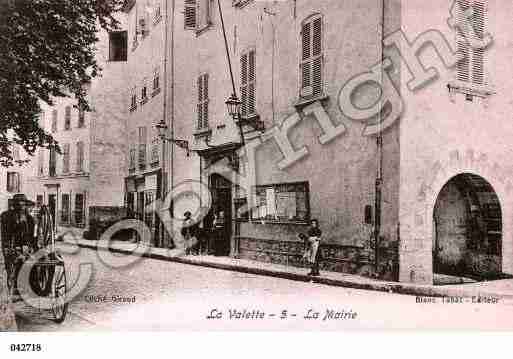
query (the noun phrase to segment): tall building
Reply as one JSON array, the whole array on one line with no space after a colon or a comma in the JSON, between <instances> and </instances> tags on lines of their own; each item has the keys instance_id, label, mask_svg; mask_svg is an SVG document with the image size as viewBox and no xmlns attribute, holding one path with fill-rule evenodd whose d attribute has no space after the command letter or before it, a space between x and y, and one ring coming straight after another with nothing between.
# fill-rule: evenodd
<instances>
[{"instance_id":1,"label":"tall building","mask_svg":"<svg viewBox=\"0 0 513 359\"><path fill-rule=\"evenodd\" d=\"M165 39L165 11L166 2L162 0L140 1L131 0L126 2L123 10L127 17L128 45L127 70L125 74L126 84L124 91L127 115L126 120L127 135L126 154L128 160L125 164L122 188L125 192L125 204L129 211L137 218L144 221L151 230L153 244L157 246L161 245L162 235L159 231L158 218L155 211L151 208L162 193L164 164L162 154L162 148L163 144L160 140L155 126L164 119L164 112L166 91L164 87L165 53L166 44Z\"/></svg>"},{"instance_id":2,"label":"tall building","mask_svg":"<svg viewBox=\"0 0 513 359\"><path fill-rule=\"evenodd\" d=\"M220 1L226 32L226 42L233 69L233 84L230 76L218 2L210 0L175 1L172 50L174 64L169 74L173 89L169 115L174 138L188 141L193 152L190 156L175 146L172 151L171 189L191 179L207 185L211 194L210 214L216 217L215 246L218 254L291 265L301 265L302 245L297 238L297 233L306 232L311 219L318 219L323 233L323 267L331 270L355 273L367 272L375 260L373 232L375 187L380 155L375 136L362 136L366 124L348 118L339 107L338 95L342 86L356 74L368 70L383 57L382 34L400 28L401 1L362 0L342 1L329 0L268 2L256 1ZM399 170L399 130L396 125L383 134L383 168L380 255L380 270L392 277L397 270ZM175 200L174 216L181 219L186 208L199 214L199 208L210 204L184 195L184 200ZM240 122L231 117L225 103L234 92L242 102ZM364 95L360 97L363 104L369 101ZM245 138L239 136L241 126Z\"/></svg>"},{"instance_id":3,"label":"tall building","mask_svg":"<svg viewBox=\"0 0 513 359\"><path fill-rule=\"evenodd\" d=\"M401 90L406 107L400 125L401 160L399 217L401 225L400 280L422 283L434 283L438 274L479 279L490 279L513 273L513 233L512 154L513 125L510 120L512 108L511 95L511 33L504 30L513 11L512 4L494 0L459 0L454 2L440 1L403 1L402 26L410 41L429 30L438 30L455 49L466 55L459 62L453 61L453 66L443 66L451 63L449 54L444 50L435 55L430 45L419 56L426 70L433 65L439 74L432 82L416 91L410 91L408 81L414 77L419 81L429 79L432 75L420 74L404 76ZM471 24L466 30L455 22Z\"/></svg>"},{"instance_id":4,"label":"tall building","mask_svg":"<svg viewBox=\"0 0 513 359\"><path fill-rule=\"evenodd\" d=\"M74 100L68 98L54 100L54 106L43 105L40 126L48 132L58 141L61 152L60 154L53 148L49 150L40 148L32 163L31 176L26 179L27 185L25 190L28 197L40 204L47 204L53 216L57 226L61 228L83 228L87 222L87 205L90 182L90 158L89 154L90 144L90 115L78 109Z\"/></svg>"},{"instance_id":5,"label":"tall building","mask_svg":"<svg viewBox=\"0 0 513 359\"><path fill-rule=\"evenodd\" d=\"M40 124L45 131L51 134L58 143L61 153L53 149L39 149L37 154L28 165L28 173L23 180L23 191L33 200L40 204L47 204L54 218L58 235L74 234L81 237L91 222L90 213L91 207L122 207L124 197L122 172L125 168L126 156L126 107L123 103L125 97L122 92L125 88L124 79L126 60L126 21L119 13L120 29L110 34L102 30L98 32L96 60L102 69L102 76L95 79L87 85L87 95L91 111L85 111L79 108L74 98L55 98L52 107L43 102Z\"/></svg>"}]
</instances>

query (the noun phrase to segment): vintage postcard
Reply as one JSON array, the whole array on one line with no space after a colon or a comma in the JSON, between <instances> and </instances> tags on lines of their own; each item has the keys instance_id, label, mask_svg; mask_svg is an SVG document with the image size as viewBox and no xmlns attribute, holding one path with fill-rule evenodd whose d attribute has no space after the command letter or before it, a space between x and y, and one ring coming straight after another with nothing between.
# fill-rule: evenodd
<instances>
[{"instance_id":1,"label":"vintage postcard","mask_svg":"<svg viewBox=\"0 0 513 359\"><path fill-rule=\"evenodd\" d=\"M513 51L513 3L500 0L104 0L77 1L49 0L2 0L0 12L0 265L0 330L21 332L216 331L340 331L354 329L436 329L513 330ZM10 351L38 351L37 344L12 344Z\"/></svg>"}]
</instances>

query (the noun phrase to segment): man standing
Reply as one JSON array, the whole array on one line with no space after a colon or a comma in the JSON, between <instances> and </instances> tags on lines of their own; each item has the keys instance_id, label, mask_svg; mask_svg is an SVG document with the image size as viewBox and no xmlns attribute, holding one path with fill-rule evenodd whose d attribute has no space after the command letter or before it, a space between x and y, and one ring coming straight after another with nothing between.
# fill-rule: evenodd
<instances>
[{"instance_id":1,"label":"man standing","mask_svg":"<svg viewBox=\"0 0 513 359\"><path fill-rule=\"evenodd\" d=\"M28 253L30 248L34 249L36 244L34 234L34 227L35 223L33 218L29 212L28 207L35 204L24 195L20 193L13 196L12 200L12 208L0 214L1 232L1 246L5 261L6 270L8 277L14 279L13 287L13 293L17 295L17 277L23 263L19 257ZM14 263L14 278L11 268Z\"/></svg>"},{"instance_id":2,"label":"man standing","mask_svg":"<svg viewBox=\"0 0 513 359\"><path fill-rule=\"evenodd\" d=\"M181 233L185 240L185 255L193 254L197 251L198 247L198 231L199 225L192 219L192 215L190 211L186 211L184 214L184 219L183 228L181 229Z\"/></svg>"}]
</instances>

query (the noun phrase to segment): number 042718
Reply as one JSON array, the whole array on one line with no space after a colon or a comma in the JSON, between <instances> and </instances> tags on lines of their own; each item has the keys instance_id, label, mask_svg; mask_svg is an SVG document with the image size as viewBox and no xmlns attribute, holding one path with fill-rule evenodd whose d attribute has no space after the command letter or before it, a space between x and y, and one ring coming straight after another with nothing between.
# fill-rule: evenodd
<instances>
[{"instance_id":1,"label":"number 042718","mask_svg":"<svg viewBox=\"0 0 513 359\"><path fill-rule=\"evenodd\" d=\"M42 348L41 344L11 344L10 347L10 351L24 352L35 351L40 351L43 349Z\"/></svg>"}]
</instances>

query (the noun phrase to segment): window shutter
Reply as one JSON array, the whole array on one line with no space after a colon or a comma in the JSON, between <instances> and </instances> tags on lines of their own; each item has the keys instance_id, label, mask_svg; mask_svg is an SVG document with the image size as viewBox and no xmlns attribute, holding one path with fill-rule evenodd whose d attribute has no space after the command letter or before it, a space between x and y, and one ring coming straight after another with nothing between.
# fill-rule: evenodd
<instances>
[{"instance_id":1,"label":"window shutter","mask_svg":"<svg viewBox=\"0 0 513 359\"><path fill-rule=\"evenodd\" d=\"M81 141L77 142L77 149L76 170L79 172L83 171L84 150L83 142L79 142Z\"/></svg>"},{"instance_id":2,"label":"window shutter","mask_svg":"<svg viewBox=\"0 0 513 359\"><path fill-rule=\"evenodd\" d=\"M484 48L472 48L472 82L480 85L484 84ZM483 39L485 23L485 7L483 2L479 1L475 1L473 5L473 17L472 21L475 33L479 40Z\"/></svg>"},{"instance_id":3,"label":"window shutter","mask_svg":"<svg viewBox=\"0 0 513 359\"><path fill-rule=\"evenodd\" d=\"M65 129L68 130L70 129L71 125L71 108L70 106L66 106L65 109Z\"/></svg>"},{"instance_id":4,"label":"window shutter","mask_svg":"<svg viewBox=\"0 0 513 359\"><path fill-rule=\"evenodd\" d=\"M52 132L56 132L57 130L58 113L57 110L53 110L52 113Z\"/></svg>"},{"instance_id":5,"label":"window shutter","mask_svg":"<svg viewBox=\"0 0 513 359\"><path fill-rule=\"evenodd\" d=\"M303 24L302 29L302 55L301 74L302 90L311 87L311 65L310 61L311 55L311 23L307 23Z\"/></svg>"},{"instance_id":6,"label":"window shutter","mask_svg":"<svg viewBox=\"0 0 513 359\"><path fill-rule=\"evenodd\" d=\"M195 29L196 27L196 1L194 0L185 0L184 9L184 27L187 29Z\"/></svg>"},{"instance_id":7,"label":"window shutter","mask_svg":"<svg viewBox=\"0 0 513 359\"><path fill-rule=\"evenodd\" d=\"M320 17L313 20L313 28L312 51L313 58L312 65L312 75L313 95L318 96L322 94L322 35L322 20Z\"/></svg>"},{"instance_id":8,"label":"window shutter","mask_svg":"<svg viewBox=\"0 0 513 359\"><path fill-rule=\"evenodd\" d=\"M198 94L197 115L197 129L201 129L203 125L203 102L202 104L203 96L203 81L202 76L199 76L198 79L197 83L198 89Z\"/></svg>"},{"instance_id":9,"label":"window shutter","mask_svg":"<svg viewBox=\"0 0 513 359\"><path fill-rule=\"evenodd\" d=\"M248 54L245 54L241 56L241 113L242 117L247 116L247 93L248 73Z\"/></svg>"},{"instance_id":10,"label":"window shutter","mask_svg":"<svg viewBox=\"0 0 513 359\"><path fill-rule=\"evenodd\" d=\"M208 128L208 74L204 74L203 93L203 128Z\"/></svg>"},{"instance_id":11,"label":"window shutter","mask_svg":"<svg viewBox=\"0 0 513 359\"><path fill-rule=\"evenodd\" d=\"M196 21L197 29L201 30L202 29L206 27L210 24L210 0L196 0L196 14L197 16Z\"/></svg>"},{"instance_id":12,"label":"window shutter","mask_svg":"<svg viewBox=\"0 0 513 359\"><path fill-rule=\"evenodd\" d=\"M458 30L457 45L458 50L464 57L457 63L457 79L461 81L481 85L485 84L484 73L484 49L471 47L461 30ZM473 15L470 19L475 34L478 40L483 38L485 30L486 10L484 2L480 1L458 0L457 17L459 21L470 21L464 17L464 12L472 6Z\"/></svg>"},{"instance_id":13,"label":"window shutter","mask_svg":"<svg viewBox=\"0 0 513 359\"><path fill-rule=\"evenodd\" d=\"M255 75L256 67L256 55L254 50L249 52L248 78L248 99L247 110L248 114L255 114L256 97L255 90L256 73Z\"/></svg>"},{"instance_id":14,"label":"window shutter","mask_svg":"<svg viewBox=\"0 0 513 359\"><path fill-rule=\"evenodd\" d=\"M322 76L323 70L323 50L322 41L323 37L322 20L322 16L317 16L304 23L303 22L301 34L302 47L301 60L301 97L314 97L322 95L323 89L323 80Z\"/></svg>"},{"instance_id":15,"label":"window shutter","mask_svg":"<svg viewBox=\"0 0 513 359\"><path fill-rule=\"evenodd\" d=\"M68 173L69 171L70 149L70 145L68 144L64 144L63 149L63 173Z\"/></svg>"}]
</instances>

